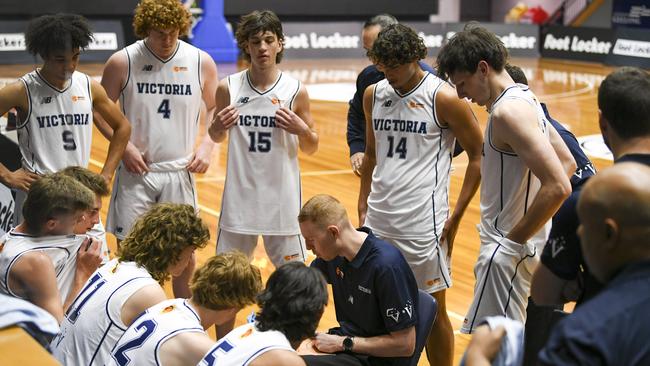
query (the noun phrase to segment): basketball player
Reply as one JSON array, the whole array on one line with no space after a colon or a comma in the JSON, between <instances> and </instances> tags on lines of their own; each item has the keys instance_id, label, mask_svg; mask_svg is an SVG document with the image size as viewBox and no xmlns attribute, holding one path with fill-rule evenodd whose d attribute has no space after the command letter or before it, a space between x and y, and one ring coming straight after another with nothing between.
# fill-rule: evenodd
<instances>
[{"instance_id":1,"label":"basketball player","mask_svg":"<svg viewBox=\"0 0 650 366\"><path fill-rule=\"evenodd\" d=\"M321 273L317 269L306 267L302 262L290 262L278 268L269 278L265 290L256 298L260 309L253 323L245 324L233 330L223 339L216 343L201 361L200 366L236 366L247 365L252 366L275 365L304 365L303 359L294 352L303 340L314 335L328 300L326 283Z\"/></svg>"},{"instance_id":2,"label":"basketball player","mask_svg":"<svg viewBox=\"0 0 650 366\"><path fill-rule=\"evenodd\" d=\"M277 65L282 57L284 37L280 20L272 11L255 11L242 17L236 33L238 45L250 63L250 67L242 72L229 76L220 82L217 92L217 112L209 131L214 141L221 142L229 134L228 160L217 244L217 253L238 249L252 258L259 234L263 236L266 251L276 268L289 261L307 259L296 218L300 209L301 188L297 154L299 149L308 154L314 153L318 146L318 136L314 129L309 109L309 98L305 88L300 82L281 72ZM218 333L221 337L233 328L225 328Z\"/></svg>"},{"instance_id":3,"label":"basketball player","mask_svg":"<svg viewBox=\"0 0 650 366\"><path fill-rule=\"evenodd\" d=\"M142 39L113 54L106 63L101 81L111 99L119 102L132 127L132 133L115 180L107 220L107 230L115 235L119 242L124 239L136 219L143 214L156 202L187 203L198 209L196 191L192 173L204 173L208 169L213 143L206 134L197 149L194 148L200 124L210 117L214 107L214 97L217 81L217 71L215 63L207 53L179 39L189 31L192 16L179 0L141 0L135 11L133 24L135 34ZM102 125L102 132L108 137L111 133L110 128ZM190 295L176 293L177 297Z\"/></svg>"},{"instance_id":4,"label":"basketball player","mask_svg":"<svg viewBox=\"0 0 650 366\"><path fill-rule=\"evenodd\" d=\"M365 140L366 136L365 127L365 119L363 107L363 95L367 87L384 79L384 75L373 63L362 70L359 74L356 81L356 91L353 97L349 102L349 107L347 117L347 140L350 151L350 162L354 173L359 176L365 150ZM379 14L371 18L364 23L362 33L362 37L363 47L366 51L370 50L380 31L387 26L398 23L397 19L393 16L388 14ZM431 73L435 73L432 67L420 60L419 64L422 69Z\"/></svg>"},{"instance_id":5,"label":"basketball player","mask_svg":"<svg viewBox=\"0 0 650 366\"><path fill-rule=\"evenodd\" d=\"M262 286L259 268L249 264L248 258L240 253L232 252L217 255L211 258L194 274L191 285L192 297L188 299L173 299L161 302L145 311L125 332L111 352L112 357L105 365L169 366L180 365L197 365L215 343L204 331L214 324L220 324L234 316L243 307L253 303Z\"/></svg>"},{"instance_id":6,"label":"basketball player","mask_svg":"<svg viewBox=\"0 0 650 366\"><path fill-rule=\"evenodd\" d=\"M401 250L414 273L420 289L433 295L438 302L439 312L429 339L428 355L433 365L451 365L453 358L453 331L446 311L445 290L451 286L450 258L457 229L463 214L480 183L481 131L468 103L457 98L452 88L437 77L421 69L417 62L426 56L426 48L422 39L411 28L397 23L382 30L369 53L370 59L387 78L365 89L364 106L367 124L366 153L359 198L359 224L368 226L381 238L391 243ZM453 214L449 215L448 192L452 153L456 137L467 152L469 159L462 188Z\"/></svg>"},{"instance_id":7,"label":"basketball player","mask_svg":"<svg viewBox=\"0 0 650 366\"><path fill-rule=\"evenodd\" d=\"M539 257L538 252L544 244L550 227L550 219L571 190L569 179L576 169L576 164L554 128L549 128L549 124L535 95L525 86L516 84L504 69L508 53L501 40L482 27L471 25L450 39L438 55L438 70L440 77L449 78L455 86L459 98L468 98L478 105L486 107L490 114L485 133L485 140L481 165L481 221L479 227L481 242L479 257L475 267L476 279L474 298L462 327L461 332L470 333L483 317L501 315L524 322L531 277Z\"/></svg>"},{"instance_id":8,"label":"basketball player","mask_svg":"<svg viewBox=\"0 0 650 366\"><path fill-rule=\"evenodd\" d=\"M138 315L150 307L166 299L162 284L172 275L179 275L186 267L195 250L205 247L209 239L209 230L196 214L192 206L185 204L160 203L155 205L144 215L138 219L120 247L119 256L97 270L90 278L73 302L61 325L61 333L53 340L51 347L54 357L64 365L104 365L110 357L110 352L124 332Z\"/></svg>"},{"instance_id":9,"label":"basketball player","mask_svg":"<svg viewBox=\"0 0 650 366\"><path fill-rule=\"evenodd\" d=\"M83 214L92 207L94 198L92 192L74 179L59 173L40 178L32 184L23 206L24 221L0 239L0 292L29 301L51 313L61 323L64 312L90 276L100 264L100 246L97 240L83 235L72 235L75 225L84 220Z\"/></svg>"}]
</instances>

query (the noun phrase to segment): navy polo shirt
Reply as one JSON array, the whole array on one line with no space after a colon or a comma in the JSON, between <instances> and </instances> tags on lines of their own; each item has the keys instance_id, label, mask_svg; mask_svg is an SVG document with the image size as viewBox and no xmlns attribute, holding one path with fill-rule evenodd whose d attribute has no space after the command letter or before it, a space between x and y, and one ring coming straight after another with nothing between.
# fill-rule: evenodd
<instances>
[{"instance_id":1,"label":"navy polo shirt","mask_svg":"<svg viewBox=\"0 0 650 366\"><path fill-rule=\"evenodd\" d=\"M616 275L598 295L578 308L571 314L556 325L546 345L540 353L539 362L543 365L650 365L650 307L650 262L646 261L629 265Z\"/></svg>"},{"instance_id":2,"label":"navy polo shirt","mask_svg":"<svg viewBox=\"0 0 650 366\"><path fill-rule=\"evenodd\" d=\"M347 140L350 150L350 156L358 152L365 152L365 128L366 124L363 106L363 95L367 87L384 79L385 75L377 69L375 65L369 65L359 73L356 82L356 91L353 97L349 102L349 108L347 117L348 121L347 128ZM435 70L429 65L422 61L419 61L420 68L425 71L428 71L436 76Z\"/></svg>"},{"instance_id":3,"label":"navy polo shirt","mask_svg":"<svg viewBox=\"0 0 650 366\"><path fill-rule=\"evenodd\" d=\"M542 263L555 275L565 280L574 280L582 273L583 290L579 303L592 297L601 290L602 286L590 273L583 258L579 238L576 232L579 225L579 220L577 214L577 204L581 189L579 185L565 201L553 218L553 222L550 234L541 256ZM619 163L629 161L641 163L650 166L650 154L628 154L619 158L615 163Z\"/></svg>"},{"instance_id":4,"label":"navy polo shirt","mask_svg":"<svg viewBox=\"0 0 650 366\"><path fill-rule=\"evenodd\" d=\"M350 262L340 256L328 262L318 258L312 262L311 266L320 269L328 282L332 285L336 314L340 327L330 332L341 335L368 337L383 335L415 326L417 319L417 310L418 289L413 273L399 250L390 244L376 237L370 229L363 227L358 230L369 234L354 259ZM378 359L371 357L373 365L391 365L400 358L386 358Z\"/></svg>"}]
</instances>

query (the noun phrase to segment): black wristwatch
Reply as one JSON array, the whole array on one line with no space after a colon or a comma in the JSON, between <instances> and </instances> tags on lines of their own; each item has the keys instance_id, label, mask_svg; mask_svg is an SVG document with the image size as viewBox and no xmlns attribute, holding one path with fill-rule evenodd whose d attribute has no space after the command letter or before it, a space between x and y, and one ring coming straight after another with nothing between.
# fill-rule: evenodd
<instances>
[{"instance_id":1,"label":"black wristwatch","mask_svg":"<svg viewBox=\"0 0 650 366\"><path fill-rule=\"evenodd\" d=\"M343 348L345 352L351 352L354 344L354 337L347 336L343 341Z\"/></svg>"}]
</instances>

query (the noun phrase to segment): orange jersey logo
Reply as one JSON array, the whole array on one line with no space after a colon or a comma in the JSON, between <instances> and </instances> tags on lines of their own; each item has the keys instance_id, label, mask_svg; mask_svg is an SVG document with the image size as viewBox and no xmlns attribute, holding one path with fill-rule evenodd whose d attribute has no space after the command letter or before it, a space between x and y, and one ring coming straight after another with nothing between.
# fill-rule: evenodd
<instances>
[{"instance_id":1,"label":"orange jersey logo","mask_svg":"<svg viewBox=\"0 0 650 366\"><path fill-rule=\"evenodd\" d=\"M409 101L408 105L412 108L423 108L425 107L424 104L412 101Z\"/></svg>"},{"instance_id":2,"label":"orange jersey logo","mask_svg":"<svg viewBox=\"0 0 650 366\"><path fill-rule=\"evenodd\" d=\"M161 312L161 313L165 314L163 313L168 313L174 310L174 305L172 305L165 307Z\"/></svg>"},{"instance_id":3,"label":"orange jersey logo","mask_svg":"<svg viewBox=\"0 0 650 366\"><path fill-rule=\"evenodd\" d=\"M283 100L280 100L276 98L272 98L271 100L272 104L277 105L275 104L280 104L278 105L282 106Z\"/></svg>"},{"instance_id":4,"label":"orange jersey logo","mask_svg":"<svg viewBox=\"0 0 650 366\"><path fill-rule=\"evenodd\" d=\"M179 72L188 71L188 68L184 66L174 66L173 69L174 72Z\"/></svg>"},{"instance_id":5,"label":"orange jersey logo","mask_svg":"<svg viewBox=\"0 0 650 366\"><path fill-rule=\"evenodd\" d=\"M84 96L72 96L72 101L74 102L78 101L82 101L86 99L85 98Z\"/></svg>"}]
</instances>

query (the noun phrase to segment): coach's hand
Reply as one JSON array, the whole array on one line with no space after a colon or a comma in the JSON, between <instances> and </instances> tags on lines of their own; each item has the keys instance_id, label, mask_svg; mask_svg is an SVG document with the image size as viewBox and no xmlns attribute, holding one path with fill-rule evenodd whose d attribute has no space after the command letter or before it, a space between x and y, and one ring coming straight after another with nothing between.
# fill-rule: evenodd
<instances>
[{"instance_id":1,"label":"coach's hand","mask_svg":"<svg viewBox=\"0 0 650 366\"><path fill-rule=\"evenodd\" d=\"M343 351L343 341L346 337L324 333L316 333L316 335L313 339L313 344L316 349L321 352L328 353L332 353L339 352Z\"/></svg>"},{"instance_id":2,"label":"coach's hand","mask_svg":"<svg viewBox=\"0 0 650 366\"><path fill-rule=\"evenodd\" d=\"M13 172L8 173L5 179L3 179L5 184L11 188L18 189L26 192L29 191L31 184L39 178L39 175L28 171L22 168L21 168Z\"/></svg>"},{"instance_id":3,"label":"coach's hand","mask_svg":"<svg viewBox=\"0 0 650 366\"><path fill-rule=\"evenodd\" d=\"M87 279L100 265L102 261L101 250L101 244L99 240L95 238L88 237L82 244L77 254L76 270L79 275Z\"/></svg>"},{"instance_id":4,"label":"coach's hand","mask_svg":"<svg viewBox=\"0 0 650 366\"><path fill-rule=\"evenodd\" d=\"M143 156L137 148L129 141L123 155L122 160L126 169L129 173L141 175L149 171L149 168L144 160Z\"/></svg>"},{"instance_id":5,"label":"coach's hand","mask_svg":"<svg viewBox=\"0 0 650 366\"><path fill-rule=\"evenodd\" d=\"M275 117L276 125L280 128L292 134L297 135L304 135L312 132L309 127L296 113L289 109L285 107L280 107L276 112Z\"/></svg>"},{"instance_id":6,"label":"coach's hand","mask_svg":"<svg viewBox=\"0 0 650 366\"><path fill-rule=\"evenodd\" d=\"M365 153L363 152L357 152L350 157L350 161L352 169L355 175L360 176L361 176L361 168L363 161L363 160Z\"/></svg>"}]
</instances>

